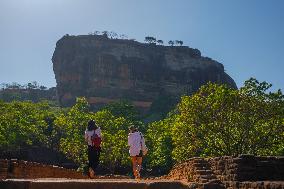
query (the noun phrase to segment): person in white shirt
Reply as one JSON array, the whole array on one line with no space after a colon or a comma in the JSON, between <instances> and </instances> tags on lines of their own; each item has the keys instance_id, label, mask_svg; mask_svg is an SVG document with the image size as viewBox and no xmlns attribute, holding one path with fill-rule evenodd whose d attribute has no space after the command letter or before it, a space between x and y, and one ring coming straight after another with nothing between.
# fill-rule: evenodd
<instances>
[{"instance_id":1,"label":"person in white shirt","mask_svg":"<svg viewBox=\"0 0 284 189\"><path fill-rule=\"evenodd\" d=\"M145 140L141 132L139 132L137 128L136 129L133 125L129 127L129 131L128 140L129 152L131 157L133 168L133 174L135 178L136 179L140 179L140 172L142 164L143 150L144 147L146 147L145 144Z\"/></svg>"},{"instance_id":2,"label":"person in white shirt","mask_svg":"<svg viewBox=\"0 0 284 189\"><path fill-rule=\"evenodd\" d=\"M90 178L94 178L95 172L96 169L99 163L100 154L101 150L100 144L101 138L101 131L100 127L97 126L94 120L90 120L88 123L88 126L85 132L85 140L88 146L88 160L89 174ZM99 143L97 142L98 140L99 142Z\"/></svg>"}]
</instances>

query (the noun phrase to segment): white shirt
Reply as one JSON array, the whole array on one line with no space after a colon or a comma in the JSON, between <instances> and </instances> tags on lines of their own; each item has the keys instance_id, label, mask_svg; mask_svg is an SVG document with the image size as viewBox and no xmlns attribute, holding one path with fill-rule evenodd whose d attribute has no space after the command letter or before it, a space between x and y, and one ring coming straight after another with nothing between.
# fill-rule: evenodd
<instances>
[{"instance_id":1,"label":"white shirt","mask_svg":"<svg viewBox=\"0 0 284 189\"><path fill-rule=\"evenodd\" d=\"M135 156L139 155L140 151L145 144L145 141L143 136L143 134L137 131L133 133L129 133L128 138L128 146L130 147L129 150L130 156ZM141 147L141 143L142 141L142 145Z\"/></svg>"},{"instance_id":2,"label":"white shirt","mask_svg":"<svg viewBox=\"0 0 284 189\"><path fill-rule=\"evenodd\" d=\"M94 134L95 131L95 135L96 133L98 137L101 137L101 130L99 126L96 130L92 130L90 131L86 130L85 133L85 141L89 144L87 145L93 146L91 138Z\"/></svg>"}]
</instances>

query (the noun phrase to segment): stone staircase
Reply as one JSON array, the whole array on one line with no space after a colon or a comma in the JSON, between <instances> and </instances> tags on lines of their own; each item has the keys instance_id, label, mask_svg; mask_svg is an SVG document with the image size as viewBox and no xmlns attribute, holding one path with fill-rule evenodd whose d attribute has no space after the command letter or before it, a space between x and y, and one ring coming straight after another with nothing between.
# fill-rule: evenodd
<instances>
[{"instance_id":1,"label":"stone staircase","mask_svg":"<svg viewBox=\"0 0 284 189\"><path fill-rule=\"evenodd\" d=\"M224 188L223 184L222 183L216 176L213 172L210 167L210 164L203 158L192 158L181 164L176 165L170 172L168 176L165 177L169 179L180 180L181 180L188 183L195 183L197 189L198 188L211 188L220 189Z\"/></svg>"},{"instance_id":2,"label":"stone staircase","mask_svg":"<svg viewBox=\"0 0 284 189\"><path fill-rule=\"evenodd\" d=\"M214 173L212 171L210 167L210 166L207 161L206 161L202 158L198 159L194 159L193 162L192 166L193 172L193 181L201 183L205 183L209 182L216 181L218 180Z\"/></svg>"}]
</instances>

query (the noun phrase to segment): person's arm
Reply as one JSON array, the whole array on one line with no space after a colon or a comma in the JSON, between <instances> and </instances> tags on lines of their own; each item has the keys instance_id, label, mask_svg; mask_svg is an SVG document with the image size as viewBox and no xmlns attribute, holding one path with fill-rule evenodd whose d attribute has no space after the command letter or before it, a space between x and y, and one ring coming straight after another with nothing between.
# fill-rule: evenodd
<instances>
[{"instance_id":1,"label":"person's arm","mask_svg":"<svg viewBox=\"0 0 284 189\"><path fill-rule=\"evenodd\" d=\"M86 142L88 143L88 136L86 130L85 133L84 137Z\"/></svg>"},{"instance_id":2,"label":"person's arm","mask_svg":"<svg viewBox=\"0 0 284 189\"><path fill-rule=\"evenodd\" d=\"M128 138L128 146L131 146L132 142L131 139L131 135L129 133Z\"/></svg>"},{"instance_id":3,"label":"person's arm","mask_svg":"<svg viewBox=\"0 0 284 189\"><path fill-rule=\"evenodd\" d=\"M100 134L98 135L101 139L101 141L103 141L103 137L100 127L97 129L99 129L98 133Z\"/></svg>"},{"instance_id":4,"label":"person's arm","mask_svg":"<svg viewBox=\"0 0 284 189\"><path fill-rule=\"evenodd\" d=\"M142 148L146 148L145 139L142 133L140 132L141 139L142 147Z\"/></svg>"},{"instance_id":5,"label":"person's arm","mask_svg":"<svg viewBox=\"0 0 284 189\"><path fill-rule=\"evenodd\" d=\"M95 134L97 134L97 136L101 138L102 137L101 134L101 130L99 126L95 131Z\"/></svg>"}]
</instances>

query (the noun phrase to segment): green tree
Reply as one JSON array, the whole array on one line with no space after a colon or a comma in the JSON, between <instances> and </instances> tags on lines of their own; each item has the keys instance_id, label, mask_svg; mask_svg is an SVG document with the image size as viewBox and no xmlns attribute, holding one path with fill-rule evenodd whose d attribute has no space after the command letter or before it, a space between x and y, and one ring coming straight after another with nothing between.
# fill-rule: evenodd
<instances>
[{"instance_id":1,"label":"green tree","mask_svg":"<svg viewBox=\"0 0 284 189\"><path fill-rule=\"evenodd\" d=\"M129 167L130 165L127 142L128 132L128 128L130 124L125 118L121 117L116 117L111 114L108 110L102 110L94 114L94 118L102 130L103 141L102 146L101 163L104 165L114 174L115 170L123 167Z\"/></svg>"},{"instance_id":2,"label":"green tree","mask_svg":"<svg viewBox=\"0 0 284 189\"><path fill-rule=\"evenodd\" d=\"M170 117L163 120L155 122L149 124L146 135L147 143L148 146L150 150L148 152L146 161L147 161L146 165L155 173L161 174L165 174L168 170L169 171L173 164L172 153L173 148L172 135L171 133L173 121L173 117Z\"/></svg>"},{"instance_id":3,"label":"green tree","mask_svg":"<svg viewBox=\"0 0 284 189\"><path fill-rule=\"evenodd\" d=\"M145 38L145 42L150 43L148 44L152 44L156 43L156 38L150 36L146 36Z\"/></svg>"},{"instance_id":4,"label":"green tree","mask_svg":"<svg viewBox=\"0 0 284 189\"><path fill-rule=\"evenodd\" d=\"M95 35L99 35L100 33L100 31L94 31L93 34Z\"/></svg>"},{"instance_id":5,"label":"green tree","mask_svg":"<svg viewBox=\"0 0 284 189\"><path fill-rule=\"evenodd\" d=\"M168 44L171 46L175 45L174 44L174 41L170 40L169 42L168 40Z\"/></svg>"},{"instance_id":6,"label":"green tree","mask_svg":"<svg viewBox=\"0 0 284 189\"><path fill-rule=\"evenodd\" d=\"M106 38L110 37L109 36L109 32L107 31L102 31L101 34L102 32L102 36L104 36Z\"/></svg>"},{"instance_id":7,"label":"green tree","mask_svg":"<svg viewBox=\"0 0 284 189\"><path fill-rule=\"evenodd\" d=\"M157 40L157 42L159 45L163 45L163 40Z\"/></svg>"},{"instance_id":8,"label":"green tree","mask_svg":"<svg viewBox=\"0 0 284 189\"><path fill-rule=\"evenodd\" d=\"M0 139L1 137L0 145L0 149L7 149L14 150L22 147L34 145L39 146L49 146L48 137L46 133L48 126L46 122L45 123L45 118L48 117L51 111L49 105L44 102L39 103L25 102L17 102L15 101L10 103L0 102L0 109L1 113L0 118Z\"/></svg>"},{"instance_id":9,"label":"green tree","mask_svg":"<svg viewBox=\"0 0 284 189\"><path fill-rule=\"evenodd\" d=\"M280 153L283 146L283 129L284 99L281 91L266 93L270 86L265 82L259 83L256 79L251 79L245 82L245 86L239 90L235 90L230 88L225 85L219 85L210 83L200 88L198 92L192 96L184 96L177 108L179 113L175 119L173 126L173 143L175 147L173 151L173 158L178 161L184 160L193 156L211 156L236 155L246 153L258 155L276 155Z\"/></svg>"},{"instance_id":10,"label":"green tree","mask_svg":"<svg viewBox=\"0 0 284 189\"><path fill-rule=\"evenodd\" d=\"M57 117L54 122L55 126L53 133L53 138L60 138L59 149L61 151L70 159L71 159L79 165L86 163L87 159L86 151L81 149L86 149L86 146L84 138L84 132L86 128L88 121L93 118L89 112L89 104L85 98L77 98L76 103L67 113L63 113Z\"/></svg>"},{"instance_id":11,"label":"green tree","mask_svg":"<svg viewBox=\"0 0 284 189\"><path fill-rule=\"evenodd\" d=\"M183 41L179 40L175 40L175 43L181 46L183 45Z\"/></svg>"},{"instance_id":12,"label":"green tree","mask_svg":"<svg viewBox=\"0 0 284 189\"><path fill-rule=\"evenodd\" d=\"M135 107L130 101L124 100L122 100L108 104L106 107L102 108L112 112L110 113L116 117L123 117L127 119L127 120L131 122L135 122L139 121L139 113L137 109Z\"/></svg>"}]
</instances>

